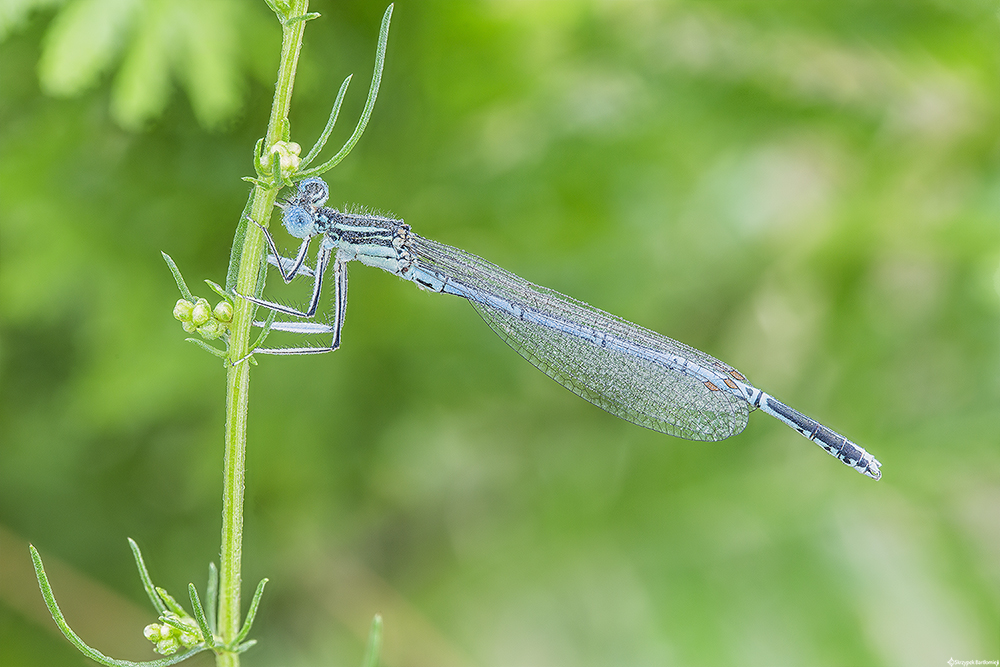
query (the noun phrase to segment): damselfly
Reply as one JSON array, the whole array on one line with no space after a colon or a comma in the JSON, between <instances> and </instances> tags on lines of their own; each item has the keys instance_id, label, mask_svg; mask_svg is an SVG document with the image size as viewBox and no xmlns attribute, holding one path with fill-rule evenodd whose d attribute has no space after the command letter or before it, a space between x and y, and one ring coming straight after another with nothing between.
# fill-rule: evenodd
<instances>
[{"instance_id":1,"label":"damselfly","mask_svg":"<svg viewBox=\"0 0 1000 667\"><path fill-rule=\"evenodd\" d=\"M520 355L566 388L614 415L647 428L689 440L719 441L744 430L750 411L757 408L787 424L849 466L876 480L880 478L880 462L858 445L751 385L739 371L707 354L557 292L529 282L473 254L418 236L401 220L362 213L344 213L324 206L329 194L327 184L317 177L301 181L295 194L282 204L284 228L302 242L294 260L281 257L268 230L264 231L272 255L268 261L277 266L285 283L302 274L314 278L311 300L304 311L249 296L241 296L272 311L304 320L272 322L270 329L296 333L333 335L330 347L259 348L252 353L295 355L331 352L339 348L346 307L347 285L346 264L353 260L393 273L425 290L456 295L468 300L492 329ZM331 324L313 321L331 257L333 261L334 307ZM304 263L311 239L321 237L314 270Z\"/></svg>"}]
</instances>

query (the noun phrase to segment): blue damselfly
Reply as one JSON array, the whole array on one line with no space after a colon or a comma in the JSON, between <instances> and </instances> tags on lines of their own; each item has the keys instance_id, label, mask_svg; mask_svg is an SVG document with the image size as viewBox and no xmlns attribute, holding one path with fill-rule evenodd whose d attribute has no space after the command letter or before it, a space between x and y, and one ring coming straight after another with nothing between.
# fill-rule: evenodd
<instances>
[{"instance_id":1,"label":"blue damselfly","mask_svg":"<svg viewBox=\"0 0 1000 667\"><path fill-rule=\"evenodd\" d=\"M858 445L753 386L740 372L710 355L557 292L529 282L473 254L418 236L401 220L361 213L344 213L324 206L328 196L328 185L318 177L301 180L296 193L282 205L284 225L291 235L303 240L294 260L281 257L270 234L264 230L272 255L268 261L277 266L286 284L299 274L314 277L311 301L304 311L249 296L242 297L266 308L304 321L272 322L271 330L333 336L329 347L257 348L253 353L294 355L330 352L339 348L346 307L347 281L346 263L354 260L392 273L426 290L465 297L495 332L525 359L573 392L618 417L653 430L690 440L719 441L744 430L750 410L759 409L787 424L849 466L876 480L881 477L879 461ZM318 309L324 275L333 259L334 310L331 324L311 321ZM311 239L321 237L314 270L304 263Z\"/></svg>"}]
</instances>

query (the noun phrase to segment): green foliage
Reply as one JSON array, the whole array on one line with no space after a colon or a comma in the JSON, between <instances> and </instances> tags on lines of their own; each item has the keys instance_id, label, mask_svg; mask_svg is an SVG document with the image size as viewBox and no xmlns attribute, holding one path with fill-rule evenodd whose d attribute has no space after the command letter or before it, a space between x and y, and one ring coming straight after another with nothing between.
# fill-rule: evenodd
<instances>
[{"instance_id":1,"label":"green foliage","mask_svg":"<svg viewBox=\"0 0 1000 667\"><path fill-rule=\"evenodd\" d=\"M70 628L57 604L40 556L34 546L30 546L31 557L44 600L56 624L65 637L83 654L100 664L110 667L164 667L184 661L202 651L211 650L218 654L240 654L256 644L255 640L246 641L256 615L267 579L259 583L240 632L231 643L220 643L214 624L218 573L213 563L210 568L210 577L207 591L210 613L206 613L194 584L188 584L188 592L193 611L193 617L164 589L153 585L138 545L130 538L129 543L132 550L142 583L151 602L158 613L160 622L147 625L142 633L154 646L156 652L169 658L140 662L113 659L89 646ZM365 660L366 666L370 661L371 646Z\"/></svg>"},{"instance_id":2,"label":"green foliage","mask_svg":"<svg viewBox=\"0 0 1000 667\"><path fill-rule=\"evenodd\" d=\"M193 635L198 629L196 625L184 623L191 618L161 589L156 589L155 593L161 601L157 607L165 607L161 612L161 619L167 628L166 632L160 632L166 628L162 625L146 626L145 636L157 645L157 651L165 655L175 654L181 645L187 650L172 657L159 660L139 662L113 659L90 647L69 627L57 604L42 563L40 556L35 548L30 546L31 556L44 600L58 627L67 639L82 653L92 660L108 667L165 667L185 660L210 647ZM138 549L130 539L144 582L148 581L148 572L145 572Z\"/></svg>"},{"instance_id":3,"label":"green foliage","mask_svg":"<svg viewBox=\"0 0 1000 667\"><path fill-rule=\"evenodd\" d=\"M208 590L209 612L205 610L194 584L187 585L193 614L189 614L165 589L153 585L136 542L129 540L144 587L161 621L146 626L143 633L158 653L172 658L142 663L110 658L87 644L71 629L58 607L38 552L30 546L36 577L44 599L59 630L82 654L108 667L164 666L182 661L205 649L215 652L219 667L237 667L239 654L256 644L256 640L247 640L267 579L260 582L242 627L238 627L240 610L244 478L249 375L245 362L269 333L275 314L270 313L255 344L246 345L255 308L244 299L235 308L230 298L243 292L261 293L264 274L262 226L248 227L248 213L271 209L278 189L291 184L299 169L299 145L289 141L288 109L305 22L320 15L305 12L307 1L268 2L283 27L282 59L266 136L256 142L253 165L258 177L246 179L256 186L237 224L225 289L209 279L204 282L224 300L211 307L207 299L194 296L173 258L161 251L182 297L173 306L173 314L187 333L197 333L207 340L222 339L226 346L222 350L197 339L186 339L227 362L227 406L224 468L221 570L211 566ZM91 77L106 57L115 38L116 24L101 20L100 12L108 8L99 2L80 2L59 16L52 40L68 51L51 57L58 63L50 70L66 77L49 92L77 92L78 83ZM336 165L357 143L371 114L378 91L392 10L391 3L383 16L372 85L362 116L354 133L338 154L313 172L321 173ZM350 76L341 90L325 131L310 152L308 162L320 153L335 123ZM382 622L376 615L365 664L375 664ZM64 63L74 51L83 51L93 46L75 70ZM96 34L96 39L88 40L87 33Z\"/></svg>"},{"instance_id":4,"label":"green foliage","mask_svg":"<svg viewBox=\"0 0 1000 667\"><path fill-rule=\"evenodd\" d=\"M62 4L47 31L38 70L42 88L51 95L74 96L92 88L112 72L111 107L116 121L126 128L141 128L164 113L175 81L186 91L196 117L204 127L215 128L230 120L241 107L244 95L244 64L252 49L273 48L273 43L245 39L260 19L254 4L232 0L201 0L197 2L177 2L173 0L105 0L17 1L0 14L0 39L24 23L32 11Z\"/></svg>"},{"instance_id":5,"label":"green foliage","mask_svg":"<svg viewBox=\"0 0 1000 667\"><path fill-rule=\"evenodd\" d=\"M566 392L519 359L459 300L424 293L381 272L353 266L343 348L320 359L261 359L254 373L247 481L247 579L272 578L247 664L356 664L376 610L386 619L385 661L402 665L418 645L427 664L545 665L678 664L894 665L996 658L1000 607L996 566L1000 361L1000 168L995 149L1000 29L992 8L980 2L811 3L583 2L466 3L398 2L378 108L350 159L328 175L335 205L354 202L395 212L422 235L468 249L508 269L697 347L735 365L755 383L869 448L884 462L884 479L872 485L781 425L753 414L746 433L719 444L679 442L618 421ZM156 582L178 593L197 564L217 559L220 365L186 343L168 309L180 296L157 254L166 249L190 279L222 279L253 151L274 87L255 74L245 87L245 114L210 136L179 99L141 135L124 132L106 115L117 72L80 97L52 99L38 90L37 62L55 13L35 12L0 51L0 522L127 598L137 591L118 538L132 533L154 557ZM384 6L338 0L307 25L287 140L321 135L345 74L370 77L373 34ZM0 599L0 665L70 664L67 643ZM364 101L350 93L329 140L336 149L347 139ZM267 295L301 305L308 288L270 282ZM274 75L273 35L257 55ZM72 592L52 577L70 623ZM276 225L271 229L282 250L293 244Z\"/></svg>"}]
</instances>

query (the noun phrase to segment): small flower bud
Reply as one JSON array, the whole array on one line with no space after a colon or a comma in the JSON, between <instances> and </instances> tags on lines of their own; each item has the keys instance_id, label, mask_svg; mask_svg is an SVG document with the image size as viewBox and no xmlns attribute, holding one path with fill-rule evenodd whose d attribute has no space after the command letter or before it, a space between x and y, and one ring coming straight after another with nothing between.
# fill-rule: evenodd
<instances>
[{"instance_id":1,"label":"small flower bud","mask_svg":"<svg viewBox=\"0 0 1000 667\"><path fill-rule=\"evenodd\" d=\"M175 638L161 640L155 644L154 650L161 655L171 655L177 652L179 645Z\"/></svg>"},{"instance_id":2,"label":"small flower bud","mask_svg":"<svg viewBox=\"0 0 1000 667\"><path fill-rule=\"evenodd\" d=\"M185 299L179 299L176 303L173 310L173 316L180 321L190 321L193 305L191 302Z\"/></svg>"},{"instance_id":3,"label":"small flower bud","mask_svg":"<svg viewBox=\"0 0 1000 667\"><path fill-rule=\"evenodd\" d=\"M185 332L191 334L195 333L197 331L198 327L189 321L184 321L186 322L182 322L182 327Z\"/></svg>"},{"instance_id":4,"label":"small flower bud","mask_svg":"<svg viewBox=\"0 0 1000 667\"><path fill-rule=\"evenodd\" d=\"M233 312L233 307L231 303L227 301L223 301L218 303L213 311L213 314L216 319L222 322L229 322L232 320Z\"/></svg>"},{"instance_id":5,"label":"small flower bud","mask_svg":"<svg viewBox=\"0 0 1000 667\"><path fill-rule=\"evenodd\" d=\"M153 623L146 626L143 631L144 637L154 644L154 650L161 655L170 655L176 652L180 646L177 637L178 631L174 628L166 624Z\"/></svg>"},{"instance_id":6,"label":"small flower bud","mask_svg":"<svg viewBox=\"0 0 1000 667\"><path fill-rule=\"evenodd\" d=\"M203 298L199 298L192 308L191 318L191 322L197 326L200 326L206 323L209 319L211 315L211 309L208 301Z\"/></svg>"},{"instance_id":7,"label":"small flower bud","mask_svg":"<svg viewBox=\"0 0 1000 667\"><path fill-rule=\"evenodd\" d=\"M207 339L212 340L219 337L225 330L224 325L214 319L211 319L197 329L198 333Z\"/></svg>"},{"instance_id":8,"label":"small flower bud","mask_svg":"<svg viewBox=\"0 0 1000 667\"><path fill-rule=\"evenodd\" d=\"M281 175L286 178L291 176L298 168L301 161L299 155L301 151L301 147L295 142L288 142L280 141L275 143L267 154L261 157L261 168L266 170L269 166L272 155L276 155Z\"/></svg>"}]
</instances>

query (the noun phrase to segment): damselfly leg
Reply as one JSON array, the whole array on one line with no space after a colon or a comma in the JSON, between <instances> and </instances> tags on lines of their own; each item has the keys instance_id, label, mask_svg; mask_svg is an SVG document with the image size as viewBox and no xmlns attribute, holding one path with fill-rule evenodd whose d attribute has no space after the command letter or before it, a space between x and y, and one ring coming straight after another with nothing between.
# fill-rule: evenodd
<instances>
[{"instance_id":1,"label":"damselfly leg","mask_svg":"<svg viewBox=\"0 0 1000 667\"><path fill-rule=\"evenodd\" d=\"M294 260L282 257L278 251L273 239L268 230L254 221L253 221L262 231L271 252L267 260L278 268L283 280L286 284L299 275L313 275L313 272L303 263L312 237L304 239ZM271 260L273 256L274 261Z\"/></svg>"},{"instance_id":2,"label":"damselfly leg","mask_svg":"<svg viewBox=\"0 0 1000 667\"><path fill-rule=\"evenodd\" d=\"M268 260L278 268L286 284L300 274L314 277L312 294L307 309L303 311L281 304L246 295L238 295L257 305L279 313L309 320L315 316L322 292L323 278L330 261L333 250L321 244L318 252L315 271L306 266L303 260L308 249L309 239L304 240L294 261L280 255L269 232L261 227L272 253L273 261ZM312 322L276 321L270 325L271 330L303 334L333 334L331 345L326 347L256 348L253 354L292 355L317 354L334 351L339 348L344 318L346 311L347 271L344 262L335 260L333 269L334 277L334 319L331 325ZM265 326L265 321L255 321L254 326Z\"/></svg>"}]
</instances>

